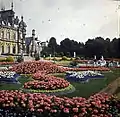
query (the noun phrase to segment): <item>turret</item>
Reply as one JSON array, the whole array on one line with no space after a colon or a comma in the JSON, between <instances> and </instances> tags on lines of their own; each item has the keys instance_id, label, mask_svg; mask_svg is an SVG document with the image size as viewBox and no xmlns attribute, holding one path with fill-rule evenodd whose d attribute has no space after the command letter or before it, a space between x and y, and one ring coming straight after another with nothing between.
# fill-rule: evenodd
<instances>
[{"instance_id":1,"label":"turret","mask_svg":"<svg viewBox=\"0 0 120 117\"><path fill-rule=\"evenodd\" d=\"M35 53L35 30L33 28L32 33L32 44L31 53L33 57Z\"/></svg>"}]
</instances>

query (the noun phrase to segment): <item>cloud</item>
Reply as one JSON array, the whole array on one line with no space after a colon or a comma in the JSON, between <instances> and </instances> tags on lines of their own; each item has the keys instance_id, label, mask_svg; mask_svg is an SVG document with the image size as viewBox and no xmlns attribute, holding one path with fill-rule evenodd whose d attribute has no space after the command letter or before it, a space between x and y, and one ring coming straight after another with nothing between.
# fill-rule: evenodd
<instances>
[{"instance_id":1,"label":"cloud","mask_svg":"<svg viewBox=\"0 0 120 117\"><path fill-rule=\"evenodd\" d=\"M117 30L115 26L114 27L117 17L117 13L115 12L117 5L117 3L110 0L26 0L22 1L18 0L14 0L16 14L20 16L20 15L24 15L25 20L28 26L27 29L28 29L26 34L31 35L31 31L33 28L36 29L36 35L40 37L38 38L41 40L46 40L50 38L52 36L56 37L58 43L59 42L66 37L74 39L78 41L85 41L89 38L90 38L94 37L98 35L105 36L110 35L111 38L115 36L116 36L116 32ZM11 0L4 0L8 8L10 8L10 1L13 1Z\"/></svg>"}]
</instances>

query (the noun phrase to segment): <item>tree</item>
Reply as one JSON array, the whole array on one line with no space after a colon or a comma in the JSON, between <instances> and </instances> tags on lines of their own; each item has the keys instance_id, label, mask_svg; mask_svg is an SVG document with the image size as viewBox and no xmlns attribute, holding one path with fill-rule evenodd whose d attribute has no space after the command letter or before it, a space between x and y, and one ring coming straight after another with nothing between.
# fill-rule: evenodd
<instances>
[{"instance_id":1,"label":"tree","mask_svg":"<svg viewBox=\"0 0 120 117\"><path fill-rule=\"evenodd\" d=\"M95 54L96 55L98 59L102 57L100 56L103 56L107 58L112 58L112 57L116 58L120 58L120 37L119 39L115 38L114 38L111 42L109 38L103 39L105 38L99 37L94 38L96 39L89 39L84 43L86 44L78 42L73 40L71 40L68 38L66 38L60 42L60 45L58 45L55 38L53 37L51 37L48 44L48 47L45 47L42 52L43 54L47 53L47 55L51 54L55 55L56 52L56 55L67 56L73 56L73 53L76 52L77 56L79 56L89 58L93 58Z\"/></svg>"},{"instance_id":2,"label":"tree","mask_svg":"<svg viewBox=\"0 0 120 117\"><path fill-rule=\"evenodd\" d=\"M110 47L111 45L110 51L111 49L111 57L120 58L120 38L118 39L114 38L111 42Z\"/></svg>"},{"instance_id":3,"label":"tree","mask_svg":"<svg viewBox=\"0 0 120 117\"><path fill-rule=\"evenodd\" d=\"M58 46L55 38L53 37L51 37L49 41L48 46L51 50L51 52L53 55L56 51L57 46Z\"/></svg>"}]
</instances>

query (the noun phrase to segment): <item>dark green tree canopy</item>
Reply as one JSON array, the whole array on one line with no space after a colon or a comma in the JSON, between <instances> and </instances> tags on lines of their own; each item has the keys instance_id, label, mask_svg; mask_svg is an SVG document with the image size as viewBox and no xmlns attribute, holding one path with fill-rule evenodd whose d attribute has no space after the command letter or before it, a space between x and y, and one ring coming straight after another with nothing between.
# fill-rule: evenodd
<instances>
[{"instance_id":1,"label":"dark green tree canopy","mask_svg":"<svg viewBox=\"0 0 120 117\"><path fill-rule=\"evenodd\" d=\"M95 54L96 55L98 59L99 58L102 56L109 58L120 58L120 37L119 39L115 38L114 38L111 42L109 38L103 39L105 38L99 37L97 37L93 39L89 39L84 43L86 44L79 42L78 42L74 40L72 40L68 38L66 38L59 43L61 44L57 44L56 39L55 37L51 37L48 44L48 47L44 48L42 52L49 54L47 55L52 54L52 56L55 52L56 56L58 55L61 56L65 55L63 56L72 56L73 58L73 53L76 52L77 56L89 58L93 58Z\"/></svg>"}]
</instances>

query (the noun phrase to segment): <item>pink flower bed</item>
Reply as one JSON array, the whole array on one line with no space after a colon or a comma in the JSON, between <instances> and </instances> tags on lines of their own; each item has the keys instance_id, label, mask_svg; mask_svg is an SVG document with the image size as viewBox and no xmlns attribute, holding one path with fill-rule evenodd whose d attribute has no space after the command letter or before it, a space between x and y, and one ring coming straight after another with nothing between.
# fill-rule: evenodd
<instances>
[{"instance_id":1,"label":"pink flower bed","mask_svg":"<svg viewBox=\"0 0 120 117\"><path fill-rule=\"evenodd\" d=\"M83 98L81 97L77 97L69 98L65 97L61 98L56 96L48 96L44 94L36 94L24 93L17 91L6 91L2 90L4 91L0 91L0 109L8 109L12 111L13 107L14 108L14 112L19 109L19 112L20 110L21 114L26 113L26 114L31 112L32 114L34 111L34 114L41 116L48 117L52 116L57 117L59 116L64 117L64 116L67 117L113 117L113 113L110 110L111 107L112 109L115 105L116 111L119 107L119 105L113 104L114 101L115 103L113 96L105 94L97 94L93 96L92 96L88 99ZM115 112L114 115L115 117ZM112 102L112 105L111 103Z\"/></svg>"},{"instance_id":2,"label":"pink flower bed","mask_svg":"<svg viewBox=\"0 0 120 117\"><path fill-rule=\"evenodd\" d=\"M53 90L62 89L68 87L70 83L68 81L61 78L49 75L48 74L47 76L45 71L40 71L36 73L32 75L32 76L35 81L31 81L24 84L24 88L27 89L33 89L38 90L36 89L45 90Z\"/></svg>"},{"instance_id":3,"label":"pink flower bed","mask_svg":"<svg viewBox=\"0 0 120 117\"><path fill-rule=\"evenodd\" d=\"M65 68L61 66L61 67L57 65L50 62L38 61L32 61L34 62L30 61L32 62L25 62L14 65L12 67L10 70L14 71L18 73L29 74L33 74L39 71L43 71L47 74L52 73L62 72L69 71L85 71L89 70L98 71L110 71L110 69L105 67L89 67L75 68L71 68L65 67Z\"/></svg>"},{"instance_id":4,"label":"pink flower bed","mask_svg":"<svg viewBox=\"0 0 120 117\"><path fill-rule=\"evenodd\" d=\"M17 64L19 62L0 62L0 65L10 65Z\"/></svg>"},{"instance_id":5,"label":"pink flower bed","mask_svg":"<svg viewBox=\"0 0 120 117\"><path fill-rule=\"evenodd\" d=\"M42 81L30 81L24 84L24 88L27 89L43 90L53 90L62 89L68 87L70 83L67 81L61 78L57 78L53 76L49 76L49 78L47 77L38 77L40 78L38 79Z\"/></svg>"},{"instance_id":6,"label":"pink flower bed","mask_svg":"<svg viewBox=\"0 0 120 117\"><path fill-rule=\"evenodd\" d=\"M64 68L62 68L50 62L38 61L34 61L32 62L26 62L20 63L16 65L13 65L11 69L9 70L16 71L18 73L31 74L36 73L38 71L46 71L46 73L51 73L64 72L65 71Z\"/></svg>"}]
</instances>

